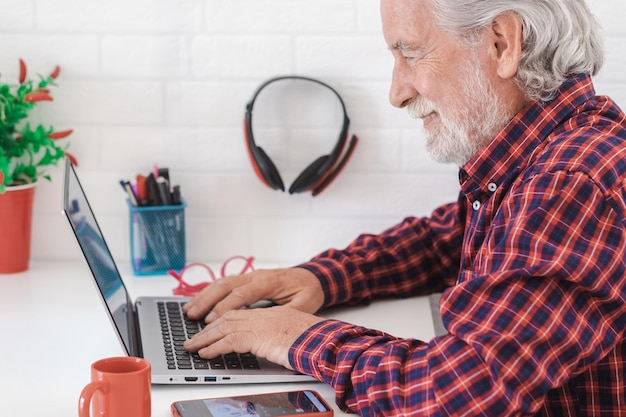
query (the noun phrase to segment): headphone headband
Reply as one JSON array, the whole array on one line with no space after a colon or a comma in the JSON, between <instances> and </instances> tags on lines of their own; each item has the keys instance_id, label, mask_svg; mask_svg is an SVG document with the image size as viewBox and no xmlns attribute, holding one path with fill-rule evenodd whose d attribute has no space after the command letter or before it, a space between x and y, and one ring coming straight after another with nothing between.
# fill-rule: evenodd
<instances>
[{"instance_id":1,"label":"headphone headband","mask_svg":"<svg viewBox=\"0 0 626 417\"><path fill-rule=\"evenodd\" d=\"M343 114L342 128L337 141L330 154L319 157L304 170L294 181L289 189L289 194L311 191L314 196L322 192L337 176L348 161L353 152L358 140L357 136L352 135L346 154L341 158L346 143L350 121L346 109L344 101L337 91L327 84L319 80L308 77L296 75L287 75L272 78L266 81L259 86L246 106L244 128L248 153L255 172L261 181L271 188L284 191L284 185L279 173L274 164L262 148L255 144L252 129L252 112L255 101L262 90L268 85L277 81L292 79L316 83L332 91L340 102Z\"/></svg>"},{"instance_id":2,"label":"headphone headband","mask_svg":"<svg viewBox=\"0 0 626 417\"><path fill-rule=\"evenodd\" d=\"M341 105L344 116L344 118L347 118L347 113L344 101L340 95L336 90L326 83L316 79L304 76L294 75L286 75L272 78L267 80L260 85L254 93L251 99L246 106L247 111L251 111L258 96L263 89L269 85L277 81L293 79L294 80L300 80L312 82L323 86L330 90L338 99Z\"/></svg>"}]
</instances>

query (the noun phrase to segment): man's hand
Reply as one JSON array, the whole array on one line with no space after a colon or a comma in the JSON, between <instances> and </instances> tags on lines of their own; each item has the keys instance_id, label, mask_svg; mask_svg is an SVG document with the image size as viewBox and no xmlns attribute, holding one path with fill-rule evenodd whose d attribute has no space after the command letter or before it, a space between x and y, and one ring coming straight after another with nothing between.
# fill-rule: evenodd
<instances>
[{"instance_id":1,"label":"man's hand","mask_svg":"<svg viewBox=\"0 0 626 417\"><path fill-rule=\"evenodd\" d=\"M269 300L280 305L286 305L294 309L309 313L314 313L322 307L324 300L324 294L319 280L310 272L301 268L290 268L292 269L260 270L245 275L226 277L216 281L207 287L183 307L185 312L191 319L200 319L204 317L206 322L210 323L221 317L227 312L251 305L260 300ZM252 314L258 314L256 309Z\"/></svg>"},{"instance_id":2,"label":"man's hand","mask_svg":"<svg viewBox=\"0 0 626 417\"><path fill-rule=\"evenodd\" d=\"M184 343L184 347L190 351L197 351L201 357L211 358L224 354L234 352L249 352L291 369L288 358L289 349L299 336L311 326L325 319L295 309L288 306L275 306L275 307L245 310L230 310L209 324L200 332Z\"/></svg>"}]
</instances>

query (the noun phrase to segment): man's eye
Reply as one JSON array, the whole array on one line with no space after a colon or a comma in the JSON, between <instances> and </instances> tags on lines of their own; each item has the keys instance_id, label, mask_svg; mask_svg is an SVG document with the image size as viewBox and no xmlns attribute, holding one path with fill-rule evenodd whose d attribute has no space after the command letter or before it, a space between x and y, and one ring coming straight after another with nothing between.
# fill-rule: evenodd
<instances>
[{"instance_id":1,"label":"man's eye","mask_svg":"<svg viewBox=\"0 0 626 417\"><path fill-rule=\"evenodd\" d=\"M421 58L419 56L411 55L404 54L403 56L406 62L409 63L414 64L420 61Z\"/></svg>"}]
</instances>

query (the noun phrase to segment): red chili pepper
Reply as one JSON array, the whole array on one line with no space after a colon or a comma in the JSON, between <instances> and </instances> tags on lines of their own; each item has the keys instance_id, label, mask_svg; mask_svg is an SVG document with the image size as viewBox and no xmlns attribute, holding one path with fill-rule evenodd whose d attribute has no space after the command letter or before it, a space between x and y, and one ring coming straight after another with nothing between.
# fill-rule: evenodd
<instances>
[{"instance_id":1,"label":"red chili pepper","mask_svg":"<svg viewBox=\"0 0 626 417\"><path fill-rule=\"evenodd\" d=\"M35 91L37 92L32 92L25 95L24 97L24 101L28 103L29 102L49 101L53 101L53 97L48 94L44 92Z\"/></svg>"},{"instance_id":2,"label":"red chili pepper","mask_svg":"<svg viewBox=\"0 0 626 417\"><path fill-rule=\"evenodd\" d=\"M65 131L52 132L52 133L48 135L48 138L55 140L64 138L70 135L73 131L73 129L63 130Z\"/></svg>"},{"instance_id":3,"label":"red chili pepper","mask_svg":"<svg viewBox=\"0 0 626 417\"><path fill-rule=\"evenodd\" d=\"M1 170L0 172L0 184L3 184L4 182L4 174Z\"/></svg>"},{"instance_id":4,"label":"red chili pepper","mask_svg":"<svg viewBox=\"0 0 626 417\"><path fill-rule=\"evenodd\" d=\"M75 156L72 154L66 151L65 154L69 159L73 166L77 167L78 166L78 162Z\"/></svg>"},{"instance_id":5,"label":"red chili pepper","mask_svg":"<svg viewBox=\"0 0 626 417\"><path fill-rule=\"evenodd\" d=\"M19 83L22 84L23 84L26 79L27 73L27 68L25 62L20 57L19 62Z\"/></svg>"},{"instance_id":6,"label":"red chili pepper","mask_svg":"<svg viewBox=\"0 0 626 417\"><path fill-rule=\"evenodd\" d=\"M52 79L56 79L58 76L60 72L60 68L57 64L54 69L50 75L50 76Z\"/></svg>"}]
</instances>

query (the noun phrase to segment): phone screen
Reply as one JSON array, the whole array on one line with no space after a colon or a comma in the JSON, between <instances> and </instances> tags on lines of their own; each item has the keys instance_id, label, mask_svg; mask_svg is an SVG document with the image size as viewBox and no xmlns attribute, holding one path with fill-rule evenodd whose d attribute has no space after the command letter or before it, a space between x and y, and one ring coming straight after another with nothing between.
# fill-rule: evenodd
<instances>
[{"instance_id":1,"label":"phone screen","mask_svg":"<svg viewBox=\"0 0 626 417\"><path fill-rule=\"evenodd\" d=\"M312 413L327 413L331 411L315 393L314 391L300 391L218 398L174 402L174 407L180 417L273 417L293 415L302 415Z\"/></svg>"}]
</instances>

